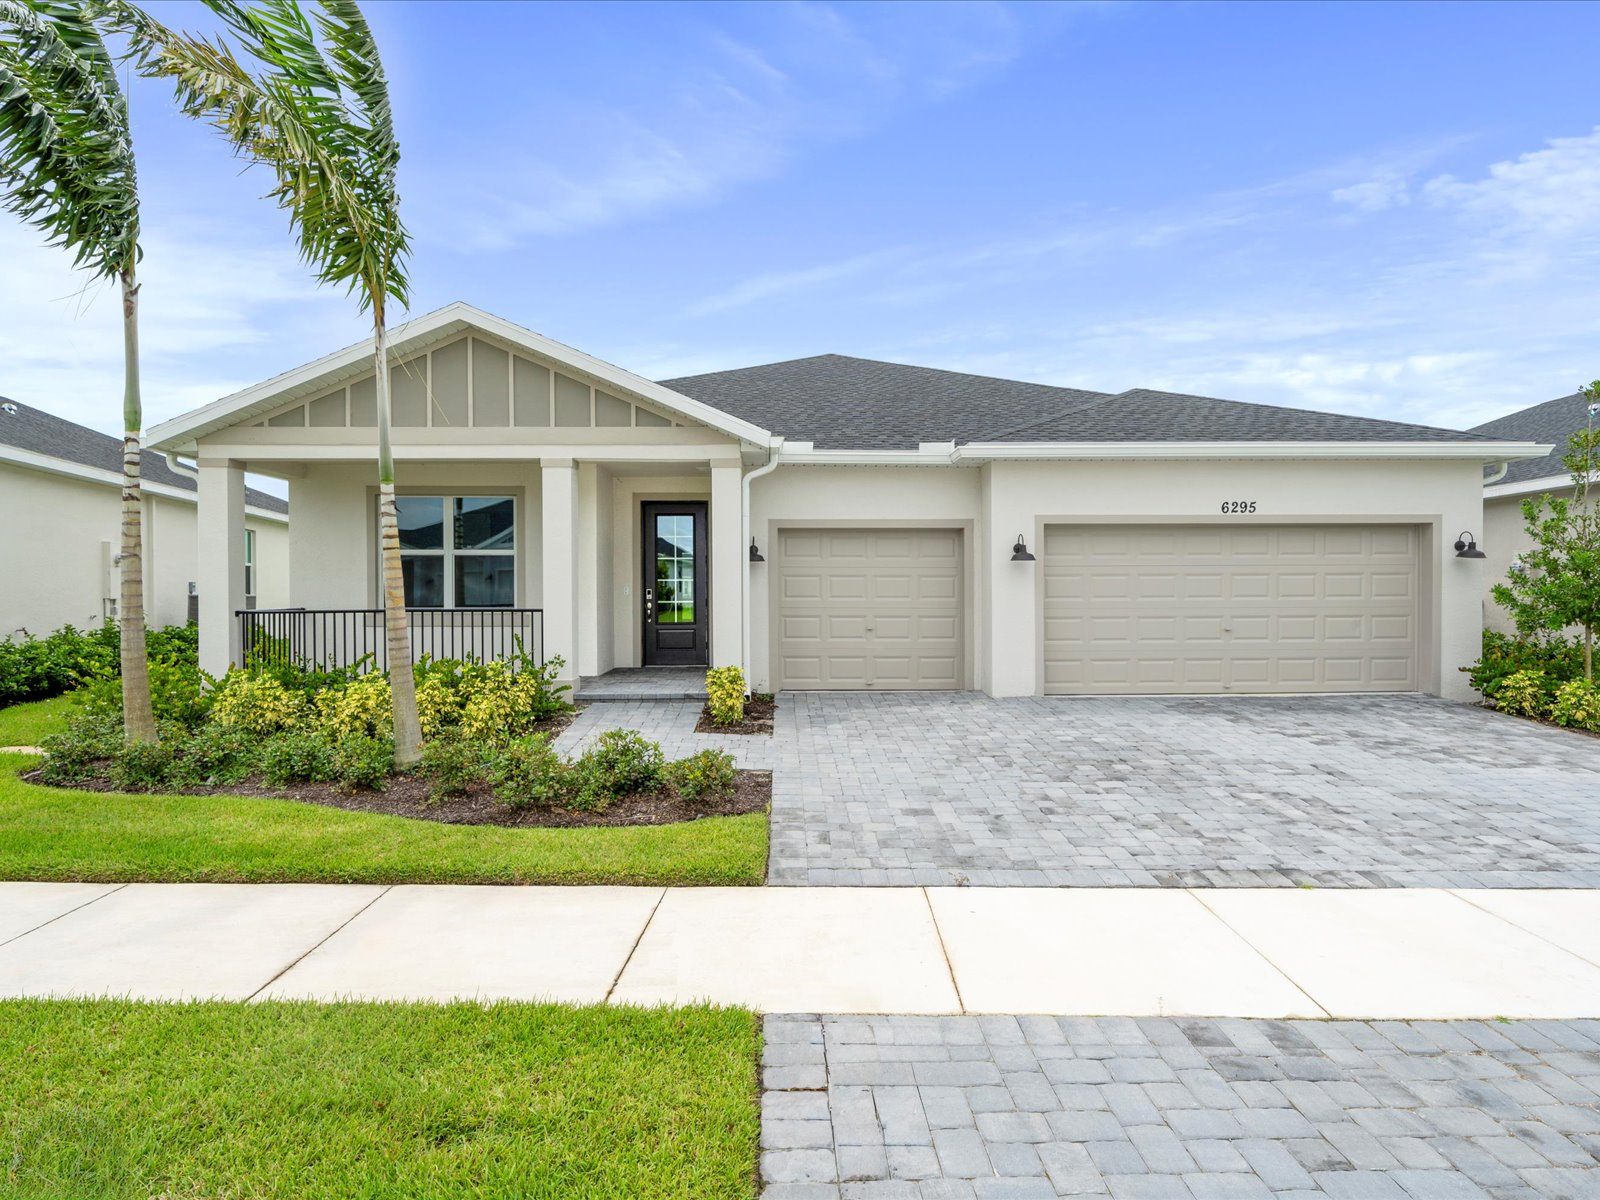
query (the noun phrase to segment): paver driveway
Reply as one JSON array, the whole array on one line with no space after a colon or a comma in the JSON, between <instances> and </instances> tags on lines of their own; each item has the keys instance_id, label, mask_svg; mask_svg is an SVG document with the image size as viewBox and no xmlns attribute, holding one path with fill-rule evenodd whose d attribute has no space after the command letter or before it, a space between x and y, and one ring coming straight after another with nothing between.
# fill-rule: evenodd
<instances>
[{"instance_id":1,"label":"paver driveway","mask_svg":"<svg viewBox=\"0 0 1600 1200\"><path fill-rule=\"evenodd\" d=\"M1461 705L1422 697L995 699L978 694L785 693L777 725L770 881L777 884L961 884L983 885L1600 887L1600 740Z\"/></svg>"},{"instance_id":2,"label":"paver driveway","mask_svg":"<svg viewBox=\"0 0 1600 1200\"><path fill-rule=\"evenodd\" d=\"M768 1016L765 1028L762 1170L766 1200L1051 1200L1059 1196L1174 1200L1588 1200L1600 1196L1600 1022L1298 1022L1104 1018Z\"/></svg>"}]
</instances>

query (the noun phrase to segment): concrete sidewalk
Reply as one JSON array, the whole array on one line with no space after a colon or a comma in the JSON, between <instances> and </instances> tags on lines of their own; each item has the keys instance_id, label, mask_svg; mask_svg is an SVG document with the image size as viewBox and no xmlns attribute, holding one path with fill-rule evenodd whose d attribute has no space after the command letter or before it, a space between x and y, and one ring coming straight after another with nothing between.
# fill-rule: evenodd
<instances>
[{"instance_id":1,"label":"concrete sidewalk","mask_svg":"<svg viewBox=\"0 0 1600 1200\"><path fill-rule=\"evenodd\" d=\"M775 1012L890 1013L1019 1013L1431 1019L1600 1017L1600 891L855 888L801 889L517 888L439 886L205 885L0 883L0 996L127 995L142 998L539 999L655 1003L707 999Z\"/></svg>"}]
</instances>

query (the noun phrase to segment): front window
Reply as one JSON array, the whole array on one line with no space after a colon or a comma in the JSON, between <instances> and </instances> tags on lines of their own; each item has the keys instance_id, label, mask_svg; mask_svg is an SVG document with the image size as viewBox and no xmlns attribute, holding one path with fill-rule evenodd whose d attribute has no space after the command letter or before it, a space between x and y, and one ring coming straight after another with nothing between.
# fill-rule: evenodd
<instances>
[{"instance_id":1,"label":"front window","mask_svg":"<svg viewBox=\"0 0 1600 1200\"><path fill-rule=\"evenodd\" d=\"M246 529L244 536L244 564L245 592L246 596L256 596L255 530Z\"/></svg>"},{"instance_id":2,"label":"front window","mask_svg":"<svg viewBox=\"0 0 1600 1200\"><path fill-rule=\"evenodd\" d=\"M466 607L509 607L515 603L514 498L502 496L398 496L397 503L406 606L421 608Z\"/></svg>"}]
</instances>

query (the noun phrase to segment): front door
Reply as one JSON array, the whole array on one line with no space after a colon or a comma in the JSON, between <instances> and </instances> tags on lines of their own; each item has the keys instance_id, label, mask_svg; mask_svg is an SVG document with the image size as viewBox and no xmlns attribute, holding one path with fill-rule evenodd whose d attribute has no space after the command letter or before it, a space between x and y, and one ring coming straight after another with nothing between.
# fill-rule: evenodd
<instances>
[{"instance_id":1,"label":"front door","mask_svg":"<svg viewBox=\"0 0 1600 1200\"><path fill-rule=\"evenodd\" d=\"M643 661L645 665L697 666L708 663L707 524L707 503L694 501L682 502L653 501L642 504L643 573L642 577Z\"/></svg>"}]
</instances>

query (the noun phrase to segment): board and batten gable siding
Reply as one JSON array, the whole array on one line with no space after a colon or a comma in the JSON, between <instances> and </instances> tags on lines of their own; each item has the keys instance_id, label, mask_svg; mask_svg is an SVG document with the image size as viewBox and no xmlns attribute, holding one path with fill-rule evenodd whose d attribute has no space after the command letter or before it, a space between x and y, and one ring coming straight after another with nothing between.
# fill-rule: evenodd
<instances>
[{"instance_id":1,"label":"board and batten gable siding","mask_svg":"<svg viewBox=\"0 0 1600 1200\"><path fill-rule=\"evenodd\" d=\"M479 334L464 335L398 361L391 366L391 409L394 428L558 429L563 428L668 428L683 424L647 406L616 395L556 365L507 348ZM376 428L376 390L371 374L317 396L285 407L252 424L259 428L294 429Z\"/></svg>"}]
</instances>

